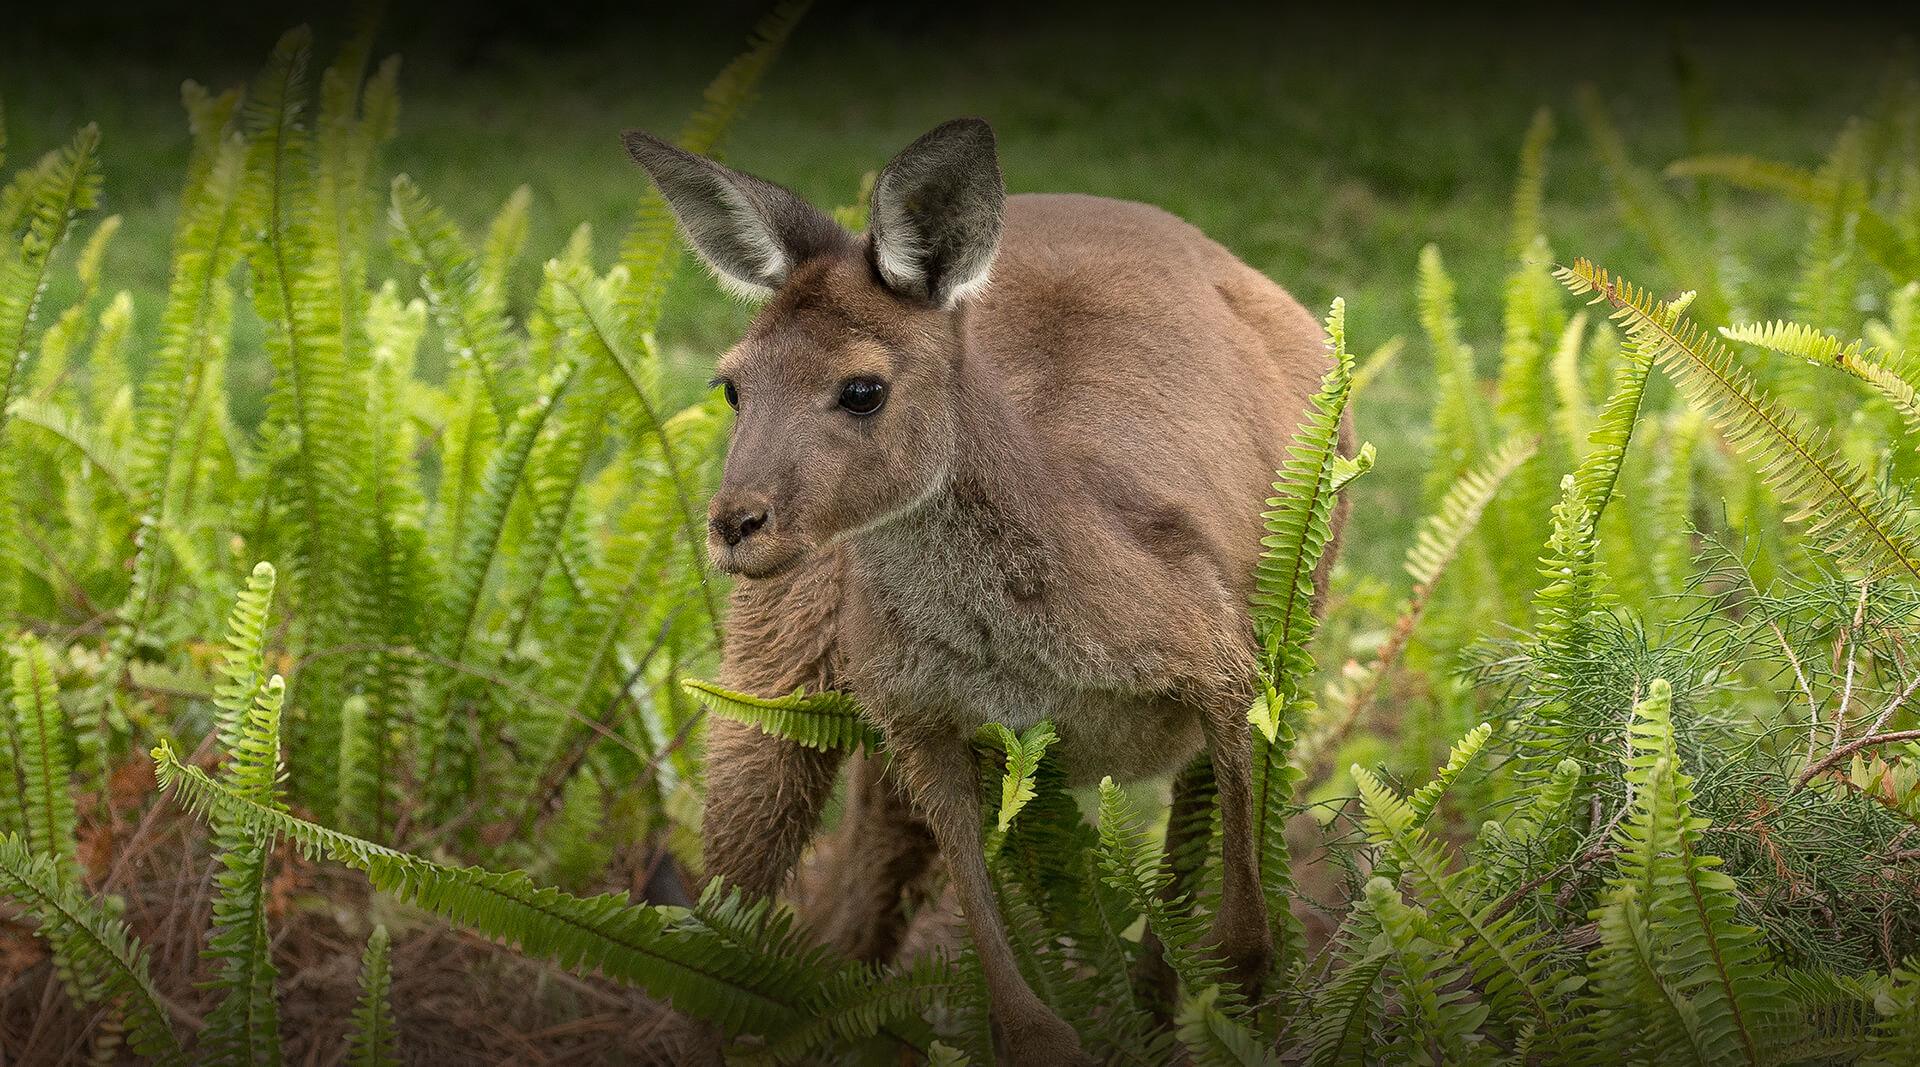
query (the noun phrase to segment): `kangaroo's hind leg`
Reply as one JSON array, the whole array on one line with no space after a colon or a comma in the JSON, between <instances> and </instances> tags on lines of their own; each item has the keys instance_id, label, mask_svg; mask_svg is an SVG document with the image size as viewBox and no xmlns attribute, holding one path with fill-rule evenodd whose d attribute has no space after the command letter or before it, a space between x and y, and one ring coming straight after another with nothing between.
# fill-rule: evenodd
<instances>
[{"instance_id":1,"label":"kangaroo's hind leg","mask_svg":"<svg viewBox=\"0 0 1920 1067\"><path fill-rule=\"evenodd\" d=\"M792 890L796 905L821 942L861 961L883 962L894 958L906 933L914 885L924 882L939 850L928 828L913 810L909 798L885 756L870 753L854 758L846 775L845 804L839 825L816 844L810 860L803 864Z\"/></svg>"}]
</instances>

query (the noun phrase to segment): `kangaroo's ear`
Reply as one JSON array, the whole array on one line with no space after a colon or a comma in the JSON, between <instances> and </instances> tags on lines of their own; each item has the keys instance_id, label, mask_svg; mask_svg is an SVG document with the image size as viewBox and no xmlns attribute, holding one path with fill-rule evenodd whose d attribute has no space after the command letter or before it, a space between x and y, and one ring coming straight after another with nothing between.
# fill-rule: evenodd
<instances>
[{"instance_id":1,"label":"kangaroo's ear","mask_svg":"<svg viewBox=\"0 0 1920 1067\"><path fill-rule=\"evenodd\" d=\"M812 257L848 246L851 237L834 221L789 190L683 150L644 131L630 130L622 138L633 160L645 169L665 198L688 241L724 285L747 297L763 297L779 287L798 264Z\"/></svg>"},{"instance_id":2,"label":"kangaroo's ear","mask_svg":"<svg viewBox=\"0 0 1920 1067\"><path fill-rule=\"evenodd\" d=\"M871 198L870 226L874 263L888 287L900 295L944 308L985 285L1001 231L1005 194L991 127L984 121L972 118L948 121L924 135L897 155L878 176Z\"/></svg>"}]
</instances>

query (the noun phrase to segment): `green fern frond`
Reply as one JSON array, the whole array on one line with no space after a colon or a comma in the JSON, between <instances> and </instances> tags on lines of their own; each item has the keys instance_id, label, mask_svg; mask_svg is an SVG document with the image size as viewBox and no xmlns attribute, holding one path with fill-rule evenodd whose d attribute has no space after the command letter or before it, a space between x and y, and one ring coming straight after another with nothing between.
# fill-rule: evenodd
<instances>
[{"instance_id":1,"label":"green fern frond","mask_svg":"<svg viewBox=\"0 0 1920 1067\"><path fill-rule=\"evenodd\" d=\"M212 985L222 999L206 1017L195 1054L210 1063L277 1064L281 1059L278 1007L274 991L278 972L271 959L271 939L266 920L266 878L272 850L273 835L257 827L215 814L213 836L221 868L215 879L217 890L212 907L212 926L204 956L217 970ZM248 802L278 809L280 721L286 685L276 674L259 689L248 713L237 729L225 769L225 788Z\"/></svg>"},{"instance_id":2,"label":"green fern frond","mask_svg":"<svg viewBox=\"0 0 1920 1067\"><path fill-rule=\"evenodd\" d=\"M706 88L701 106L689 119L677 139L681 147L698 155L717 156L723 136L752 100L757 87L809 6L808 0L782 0L755 25L745 51L727 64ZM641 197L634 226L622 244L621 261L626 268L626 285L621 301L632 342L648 335L657 323L661 299L678 251L673 239L674 219L659 191L649 186Z\"/></svg>"},{"instance_id":3,"label":"green fern frond","mask_svg":"<svg viewBox=\"0 0 1920 1067\"><path fill-rule=\"evenodd\" d=\"M1439 450L1429 468L1429 497L1436 497L1461 473L1486 453L1490 447L1491 412L1482 391L1472 348L1463 341L1455 307L1455 285L1436 246L1429 244L1420 253L1416 290L1418 314L1432 351L1438 395L1433 416L1434 439Z\"/></svg>"},{"instance_id":4,"label":"green fern frond","mask_svg":"<svg viewBox=\"0 0 1920 1067\"><path fill-rule=\"evenodd\" d=\"M1898 571L1920 580L1920 551L1901 503L1883 497L1862 474L1838 456L1822 435L1805 429L1800 419L1754 387L1750 376L1733 362L1728 350L1682 316L1671 317L1665 304L1582 259L1556 273L1571 291L1606 301L1615 308L1614 317L1673 378L1687 399L1700 406L1739 450L1748 456L1770 488L1798 509L1794 517L1807 523L1807 532L1843 562L1879 573Z\"/></svg>"},{"instance_id":5,"label":"green fern frond","mask_svg":"<svg viewBox=\"0 0 1920 1067\"><path fill-rule=\"evenodd\" d=\"M1188 996L1183 1002L1174 1020L1179 1038L1195 1067L1279 1067L1280 1059L1255 1033L1216 1007L1220 992L1218 986L1210 986Z\"/></svg>"},{"instance_id":6,"label":"green fern frond","mask_svg":"<svg viewBox=\"0 0 1920 1067\"><path fill-rule=\"evenodd\" d=\"M1899 360L1859 340L1843 342L1818 329L1795 322L1778 320L1772 322L1724 327L1718 332L1729 341L1763 348L1819 365L1836 367L1870 385L1896 410L1912 432L1920 433L1920 391L1898 367Z\"/></svg>"},{"instance_id":7,"label":"green fern frond","mask_svg":"<svg viewBox=\"0 0 1920 1067\"><path fill-rule=\"evenodd\" d=\"M172 1029L167 1004L151 978L148 956L124 923L112 917L103 904L85 899L77 886L59 874L53 858L36 854L18 835L0 835L0 894L13 899L37 925L39 935L52 945L86 1004L114 1003L128 1024L130 1044L136 1052L162 1065L186 1064L186 1055Z\"/></svg>"},{"instance_id":8,"label":"green fern frond","mask_svg":"<svg viewBox=\"0 0 1920 1067\"><path fill-rule=\"evenodd\" d=\"M710 682L690 678L681 683L688 693L715 713L756 726L771 735L819 750L862 748L873 750L882 742L878 730L867 721L850 695L836 691L808 695L803 689L779 698L765 698L727 690Z\"/></svg>"},{"instance_id":9,"label":"green fern frond","mask_svg":"<svg viewBox=\"0 0 1920 1067\"><path fill-rule=\"evenodd\" d=\"M997 851L1021 810L1037 795L1036 777L1045 752L1058 738L1050 722L1043 721L1018 734L1002 724L994 722L982 727L981 738L997 745L1005 754L1006 766L1001 785L1001 796L995 826L987 841L989 859Z\"/></svg>"},{"instance_id":10,"label":"green fern frond","mask_svg":"<svg viewBox=\"0 0 1920 1067\"><path fill-rule=\"evenodd\" d=\"M79 877L75 833L77 819L71 783L71 729L60 703L52 654L37 638L24 634L7 649L11 663L11 691L18 764L23 790L19 800L27 843L35 853L52 861L58 876L74 881Z\"/></svg>"},{"instance_id":11,"label":"green fern frond","mask_svg":"<svg viewBox=\"0 0 1920 1067\"><path fill-rule=\"evenodd\" d=\"M421 270L420 283L455 364L478 375L498 423L505 425L526 400L518 354L505 314L502 294L488 282L479 260L457 228L411 179L401 174L392 181L389 219L398 254Z\"/></svg>"},{"instance_id":12,"label":"green fern frond","mask_svg":"<svg viewBox=\"0 0 1920 1067\"><path fill-rule=\"evenodd\" d=\"M713 1021L730 1031L783 1032L804 1020L826 975L822 950L806 950L788 917L774 915L764 901L755 906L735 901L723 913L631 905L623 893L581 898L536 885L524 873L450 867L332 831L241 796L180 759L165 741L153 751L159 783L187 809L292 841L306 856L327 858L365 873L376 889L569 969L596 970L612 979L641 987L693 1015Z\"/></svg>"},{"instance_id":13,"label":"green fern frond","mask_svg":"<svg viewBox=\"0 0 1920 1067\"><path fill-rule=\"evenodd\" d=\"M509 273L525 249L529 232L529 216L532 198L531 186L522 184L513 191L490 221L480 256L479 281L485 287L495 294L505 294Z\"/></svg>"},{"instance_id":14,"label":"green fern frond","mask_svg":"<svg viewBox=\"0 0 1920 1067\"><path fill-rule=\"evenodd\" d=\"M1771 972L1761 931L1736 922L1736 886L1719 868L1719 858L1698 851L1709 821L1692 813L1693 781L1680 767L1671 714L1671 686L1657 678L1634 710L1625 775L1634 792L1634 811L1616 833L1622 876L1612 884L1613 897L1602 910L1615 979L1610 992L1630 996L1642 1011L1627 1015L1653 1024L1655 1050L1668 1053L1691 1047L1702 1062L1767 1062L1770 1027L1791 1010L1781 984Z\"/></svg>"},{"instance_id":15,"label":"green fern frond","mask_svg":"<svg viewBox=\"0 0 1920 1067\"><path fill-rule=\"evenodd\" d=\"M1494 732L1493 724L1489 722L1475 727L1453 744L1446 762L1435 774L1434 778L1408 797L1407 802L1420 825L1427 823L1447 791L1485 747Z\"/></svg>"},{"instance_id":16,"label":"green fern frond","mask_svg":"<svg viewBox=\"0 0 1920 1067\"><path fill-rule=\"evenodd\" d=\"M97 157L99 130L94 124L80 129L69 146L47 157L32 191L18 206L26 230L12 249L0 249L0 429L4 429L11 406L23 385L28 362L36 347L31 336L40 304L50 281L50 265L55 252L70 233L75 216L96 208L101 182ZM4 233L19 229L20 223L11 221Z\"/></svg>"},{"instance_id":17,"label":"green fern frond","mask_svg":"<svg viewBox=\"0 0 1920 1067\"><path fill-rule=\"evenodd\" d=\"M1503 442L1483 464L1461 476L1449 487L1435 511L1422 523L1413 545L1409 547L1403 567L1412 578L1417 596L1436 585L1477 525L1486 508L1508 478L1537 454L1538 438L1516 435Z\"/></svg>"},{"instance_id":18,"label":"green fern frond","mask_svg":"<svg viewBox=\"0 0 1920 1067\"><path fill-rule=\"evenodd\" d=\"M1544 106L1535 111L1522 144L1513 198L1507 255L1509 263L1527 257L1528 250L1544 232L1542 220L1548 152L1556 133L1553 112Z\"/></svg>"},{"instance_id":19,"label":"green fern frond","mask_svg":"<svg viewBox=\"0 0 1920 1067\"><path fill-rule=\"evenodd\" d=\"M641 422L640 432L653 439L666 474L692 576L697 580L704 611L716 637L721 629L721 614L708 579L704 547L704 525L694 504L698 491L692 480L696 462L676 446L658 399L657 356L648 342L637 353L621 340L632 325L631 312L616 304L609 290L617 290L626 280L617 272L600 284L592 284L582 271L555 262L547 268L556 288L555 321L587 360L603 362L618 372L628 387Z\"/></svg>"},{"instance_id":20,"label":"green fern frond","mask_svg":"<svg viewBox=\"0 0 1920 1067\"><path fill-rule=\"evenodd\" d=\"M1139 815L1125 793L1107 777L1099 786L1098 846L1097 855L1101 879L1121 894L1135 913L1145 916L1147 926L1160 938L1167 961L1187 991L1203 990L1218 983L1222 965L1204 948L1201 920L1187 908L1185 898L1169 900L1163 893L1171 874L1162 864L1158 849L1142 829ZM1237 996L1223 992L1218 998L1223 1005L1237 1009Z\"/></svg>"},{"instance_id":21,"label":"green fern frond","mask_svg":"<svg viewBox=\"0 0 1920 1067\"><path fill-rule=\"evenodd\" d=\"M1587 343L1587 313L1583 310L1572 315L1561 334L1549 363L1550 377L1555 390L1554 426L1572 451L1576 460L1582 456L1589 431L1592 413L1580 362L1581 354Z\"/></svg>"},{"instance_id":22,"label":"green fern frond","mask_svg":"<svg viewBox=\"0 0 1920 1067\"><path fill-rule=\"evenodd\" d=\"M1373 1030L1376 1012L1383 1006L1376 990L1390 960L1385 952L1373 949L1364 956L1351 962L1334 977L1316 989L1308 1028L1303 1036L1303 1062L1311 1067L1366 1067L1379 1061Z\"/></svg>"},{"instance_id":23,"label":"green fern frond","mask_svg":"<svg viewBox=\"0 0 1920 1067\"><path fill-rule=\"evenodd\" d=\"M1365 392L1368 386L1391 366L1394 361L1406 348L1406 340L1403 336L1397 335L1380 344L1368 355L1359 361L1353 373L1350 388L1351 395L1357 396Z\"/></svg>"},{"instance_id":24,"label":"green fern frond","mask_svg":"<svg viewBox=\"0 0 1920 1067\"><path fill-rule=\"evenodd\" d=\"M1911 1067L1915 1050L1920 1048L1920 961L1910 960L1903 966L1895 969L1887 976L1884 986L1874 998L1874 1006L1880 1017L1874 1031L1875 1049L1871 1057L1863 1061L1866 1067Z\"/></svg>"},{"instance_id":25,"label":"green fern frond","mask_svg":"<svg viewBox=\"0 0 1920 1067\"><path fill-rule=\"evenodd\" d=\"M1265 649L1269 677L1304 679L1311 675L1306 649L1314 628L1314 573L1331 532L1339 427L1350 391L1353 360L1345 345L1344 302L1336 298L1326 324L1335 360L1296 430L1267 504L1262 557L1255 570L1254 625Z\"/></svg>"},{"instance_id":26,"label":"green fern frond","mask_svg":"<svg viewBox=\"0 0 1920 1067\"><path fill-rule=\"evenodd\" d=\"M1380 925L1383 946L1391 955L1401 1008L1400 1029L1404 1030L1387 1060L1432 1066L1491 1063L1493 1057L1479 1031L1488 1014L1455 959L1453 948L1435 928L1424 908L1404 903L1387 878L1373 877L1364 888L1364 901Z\"/></svg>"},{"instance_id":27,"label":"green fern frond","mask_svg":"<svg viewBox=\"0 0 1920 1067\"><path fill-rule=\"evenodd\" d=\"M1563 981L1549 960L1541 932L1530 928L1512 912L1497 913L1498 903L1483 903L1473 898L1469 877L1452 862L1445 847L1420 828L1416 810L1357 764L1352 770L1366 814L1369 837L1385 847L1414 884L1448 938L1460 944L1460 961L1472 971L1477 985L1496 1018L1509 1027L1540 1026L1553 1031L1560 1023L1559 988Z\"/></svg>"},{"instance_id":28,"label":"green fern frond","mask_svg":"<svg viewBox=\"0 0 1920 1067\"><path fill-rule=\"evenodd\" d=\"M213 701L217 709L217 735L223 751L236 751L242 742L242 731L258 695L269 682L265 662L266 625L274 594L277 572L272 564L262 561L253 568L229 615L221 661L218 668Z\"/></svg>"},{"instance_id":29,"label":"green fern frond","mask_svg":"<svg viewBox=\"0 0 1920 1067\"><path fill-rule=\"evenodd\" d=\"M57 402L30 397L15 400L7 414L23 425L31 425L73 448L92 468L100 473L116 496L124 500L131 499L132 492L126 466L118 449L100 433L93 422Z\"/></svg>"},{"instance_id":30,"label":"green fern frond","mask_svg":"<svg viewBox=\"0 0 1920 1067\"><path fill-rule=\"evenodd\" d=\"M353 1028L349 1036L346 1062L352 1067L399 1067L398 1036L390 1002L389 936L385 925L376 924L363 951L360 978L360 992L353 1015Z\"/></svg>"},{"instance_id":31,"label":"green fern frond","mask_svg":"<svg viewBox=\"0 0 1920 1067\"><path fill-rule=\"evenodd\" d=\"M1737 154L1712 154L1685 158L1670 164L1664 172L1670 178L1712 178L1746 190L1780 195L1808 204L1821 204L1833 194L1829 184L1818 173L1799 166Z\"/></svg>"}]
</instances>

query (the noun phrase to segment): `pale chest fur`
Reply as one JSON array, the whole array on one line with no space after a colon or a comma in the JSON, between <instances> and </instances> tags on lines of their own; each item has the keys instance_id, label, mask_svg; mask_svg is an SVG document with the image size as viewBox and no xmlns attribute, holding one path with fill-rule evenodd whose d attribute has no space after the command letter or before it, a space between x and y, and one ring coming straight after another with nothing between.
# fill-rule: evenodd
<instances>
[{"instance_id":1,"label":"pale chest fur","mask_svg":"<svg viewBox=\"0 0 1920 1067\"><path fill-rule=\"evenodd\" d=\"M1171 650L1141 638L1151 629L1090 625L1086 594L1069 565L1034 532L994 511L969 505L963 497L941 497L854 546L854 601L859 619L850 654L861 692L877 696L880 714L909 717L915 727L947 727L966 733L991 720L1018 730L1049 719L1071 747L1099 751L1112 772L1150 773L1191 751L1199 737L1191 712L1168 693L1179 665Z\"/></svg>"}]
</instances>

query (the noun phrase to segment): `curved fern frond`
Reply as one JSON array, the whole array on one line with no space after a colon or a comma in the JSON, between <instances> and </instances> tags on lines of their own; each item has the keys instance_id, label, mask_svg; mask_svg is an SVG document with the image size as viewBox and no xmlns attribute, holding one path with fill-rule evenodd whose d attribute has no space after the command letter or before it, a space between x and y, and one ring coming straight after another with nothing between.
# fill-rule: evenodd
<instances>
[{"instance_id":1,"label":"curved fern frond","mask_svg":"<svg viewBox=\"0 0 1920 1067\"><path fill-rule=\"evenodd\" d=\"M450 867L332 831L244 797L185 763L164 740L153 752L159 784L187 809L291 841L308 857L323 856L364 873L376 889L568 969L593 970L671 1001L676 1008L730 1030L777 1034L798 1025L817 1002L817 991L827 978L821 950L806 950L786 915L736 902L729 913L631 905L623 893L581 898L535 884L524 873Z\"/></svg>"},{"instance_id":2,"label":"curved fern frond","mask_svg":"<svg viewBox=\"0 0 1920 1067\"><path fill-rule=\"evenodd\" d=\"M1401 1006L1401 1050L1387 1057L1405 1062L1459 1065L1491 1062L1492 1057L1479 1030L1489 1011L1473 992L1451 946L1434 927L1425 909L1404 903L1385 877L1373 877L1364 888L1364 901L1381 927L1381 938L1392 957Z\"/></svg>"},{"instance_id":3,"label":"curved fern frond","mask_svg":"<svg viewBox=\"0 0 1920 1067\"><path fill-rule=\"evenodd\" d=\"M1634 428L1638 422L1646 386L1653 365L1652 354L1635 339L1625 346L1624 359L1616 371L1614 387L1587 435L1584 453L1574 476L1591 521L1597 522L1603 514L1617 484ZM1686 293L1666 307L1666 322L1670 324L1679 318L1693 299L1693 293Z\"/></svg>"},{"instance_id":4,"label":"curved fern frond","mask_svg":"<svg viewBox=\"0 0 1920 1067\"><path fill-rule=\"evenodd\" d=\"M71 731L58 697L54 662L48 649L32 635L22 635L8 650L11 666L11 692L20 775L24 788L20 798L26 841L36 854L50 859L58 876L77 881L76 811L71 782Z\"/></svg>"},{"instance_id":5,"label":"curved fern frond","mask_svg":"<svg viewBox=\"0 0 1920 1067\"><path fill-rule=\"evenodd\" d=\"M1677 160L1666 168L1665 175L1671 178L1711 178L1751 191L1781 195L1804 203L1818 205L1832 197L1831 183L1824 181L1819 173L1799 166L1737 154L1709 154Z\"/></svg>"},{"instance_id":6,"label":"curved fern frond","mask_svg":"<svg viewBox=\"0 0 1920 1067\"><path fill-rule=\"evenodd\" d=\"M1098 828L1099 834L1098 861L1102 880L1122 894L1135 912L1145 916L1147 926L1159 936L1167 961L1186 989L1195 992L1217 985L1223 965L1203 947L1201 920L1186 907L1185 899L1167 900L1163 892L1172 874L1162 865L1159 851L1141 827L1139 814L1124 793L1109 777L1100 782ZM1222 992L1219 1002L1237 1009L1237 995Z\"/></svg>"},{"instance_id":7,"label":"curved fern frond","mask_svg":"<svg viewBox=\"0 0 1920 1067\"><path fill-rule=\"evenodd\" d=\"M1452 745L1446 763L1436 771L1434 778L1409 796L1407 802L1415 815L1418 823L1423 825L1430 820L1440 801L1451 786L1484 749L1495 730L1491 722L1477 725Z\"/></svg>"},{"instance_id":8,"label":"curved fern frond","mask_svg":"<svg viewBox=\"0 0 1920 1067\"><path fill-rule=\"evenodd\" d=\"M217 736L223 750L230 753L239 749L246 720L259 694L268 682L265 660L266 625L278 574L271 563L262 561L253 568L228 617L225 640L214 689L213 702L217 709Z\"/></svg>"},{"instance_id":9,"label":"curved fern frond","mask_svg":"<svg viewBox=\"0 0 1920 1067\"><path fill-rule=\"evenodd\" d=\"M852 697L842 692L807 693L802 689L778 698L767 698L731 691L707 681L688 679L681 683L688 693L714 713L757 726L770 735L787 739L803 746L821 750L864 748L872 751L882 743L879 731L862 715Z\"/></svg>"},{"instance_id":10,"label":"curved fern frond","mask_svg":"<svg viewBox=\"0 0 1920 1067\"><path fill-rule=\"evenodd\" d=\"M1352 769L1366 814L1369 837L1386 847L1401 869L1411 875L1416 888L1449 938L1460 943L1460 961L1471 970L1476 984L1498 1018L1506 1025L1557 1027L1560 1021L1558 988L1562 981L1551 965L1540 931L1530 928L1512 912L1498 914L1496 904L1483 904L1472 897L1468 874L1452 863L1445 847L1420 828L1416 810L1357 764Z\"/></svg>"},{"instance_id":11,"label":"curved fern frond","mask_svg":"<svg viewBox=\"0 0 1920 1067\"><path fill-rule=\"evenodd\" d=\"M489 291L504 295L507 290L508 274L525 249L529 232L529 214L532 198L531 186L522 184L513 191L490 221L480 256L479 280Z\"/></svg>"},{"instance_id":12,"label":"curved fern frond","mask_svg":"<svg viewBox=\"0 0 1920 1067\"><path fill-rule=\"evenodd\" d=\"M1871 386L1897 411L1912 432L1920 434L1920 390L1894 365L1898 362L1886 353L1866 345L1863 340L1843 342L1816 328L1785 320L1720 328L1720 335L1731 341L1763 348L1819 365L1837 367Z\"/></svg>"},{"instance_id":13,"label":"curved fern frond","mask_svg":"<svg viewBox=\"0 0 1920 1067\"><path fill-rule=\"evenodd\" d=\"M716 157L723 136L753 98L755 90L809 6L809 0L782 0L755 25L745 51L728 63L705 89L702 106L688 119L677 140L682 149L698 154ZM659 191L650 185L640 201L634 226L622 244L621 261L626 269L626 284L621 302L630 331L628 340L636 342L655 328L668 274L675 261L674 219Z\"/></svg>"},{"instance_id":14,"label":"curved fern frond","mask_svg":"<svg viewBox=\"0 0 1920 1067\"><path fill-rule=\"evenodd\" d=\"M351 1067L399 1067L398 1037L390 1002L389 933L384 925L376 924L363 951L360 978L360 991L353 1014L353 1028L350 1033L346 1061Z\"/></svg>"},{"instance_id":15,"label":"curved fern frond","mask_svg":"<svg viewBox=\"0 0 1920 1067\"><path fill-rule=\"evenodd\" d=\"M1219 987L1211 986L1186 997L1174 1019L1179 1038L1195 1067L1279 1067L1280 1059L1256 1034L1220 1010L1216 1005L1220 992Z\"/></svg>"},{"instance_id":16,"label":"curved fern frond","mask_svg":"<svg viewBox=\"0 0 1920 1067\"><path fill-rule=\"evenodd\" d=\"M1396 335L1381 344L1368 355L1359 361L1353 373L1350 388L1351 395L1358 396L1365 392L1369 385L1390 367L1393 362L1406 348L1405 336Z\"/></svg>"},{"instance_id":17,"label":"curved fern frond","mask_svg":"<svg viewBox=\"0 0 1920 1067\"><path fill-rule=\"evenodd\" d=\"M1920 581L1920 550L1901 502L1880 496L1866 477L1840 457L1821 434L1805 429L1800 419L1754 387L1751 377L1733 362L1728 350L1683 317L1670 316L1664 303L1582 259L1556 273L1571 291L1606 301L1615 308L1613 317L1671 375L1687 399L1700 406L1739 450L1751 459L1760 475L1779 496L1797 506L1796 519L1807 523L1807 532L1844 562L1877 573L1896 571Z\"/></svg>"},{"instance_id":18,"label":"curved fern frond","mask_svg":"<svg viewBox=\"0 0 1920 1067\"><path fill-rule=\"evenodd\" d=\"M151 979L148 956L124 923L112 917L105 905L85 899L77 887L58 873L53 858L36 855L17 835L0 835L0 894L13 899L36 923L39 935L51 945L87 1004L115 1003L128 1023L130 1043L135 1051L165 1066L188 1062L170 1023L166 1003Z\"/></svg>"},{"instance_id":19,"label":"curved fern frond","mask_svg":"<svg viewBox=\"0 0 1920 1067\"><path fill-rule=\"evenodd\" d=\"M1414 582L1414 598L1424 603L1425 595L1436 585L1478 523L1485 510L1506 480L1538 452L1538 438L1517 434L1501 444L1485 463L1463 475L1450 487L1433 513L1422 523L1413 545L1409 547L1403 566Z\"/></svg>"},{"instance_id":20,"label":"curved fern frond","mask_svg":"<svg viewBox=\"0 0 1920 1067\"><path fill-rule=\"evenodd\" d=\"M15 248L0 250L0 429L4 429L13 400L23 386L28 361L35 349L31 336L39 306L49 283L52 256L70 233L74 217L97 207L101 181L97 157L99 128L91 124L81 129L67 147L46 157L29 194L18 206L26 229ZM11 232L21 225L16 220L2 232Z\"/></svg>"},{"instance_id":21,"label":"curved fern frond","mask_svg":"<svg viewBox=\"0 0 1920 1067\"><path fill-rule=\"evenodd\" d=\"M524 401L524 389L519 383L518 356L498 289L489 284L477 257L453 223L406 175L393 178L389 218L398 254L421 270L421 285L455 363L478 374L499 424L505 425Z\"/></svg>"},{"instance_id":22,"label":"curved fern frond","mask_svg":"<svg viewBox=\"0 0 1920 1067\"><path fill-rule=\"evenodd\" d=\"M995 828L988 838L987 849L990 860L997 851L1021 810L1037 795L1036 778L1042 758L1047 750L1058 738L1050 722L1044 721L1017 735L1002 723L991 722L981 728L981 739L990 741L1002 749L1006 757L1006 767L1001 786L1001 796Z\"/></svg>"},{"instance_id":23,"label":"curved fern frond","mask_svg":"<svg viewBox=\"0 0 1920 1067\"><path fill-rule=\"evenodd\" d=\"M1373 1031L1375 1012L1382 1007L1376 989L1390 960L1385 952L1375 950L1352 962L1317 990L1313 1002L1310 1027L1304 1035L1304 1062L1311 1067L1362 1067L1379 1062Z\"/></svg>"}]
</instances>

